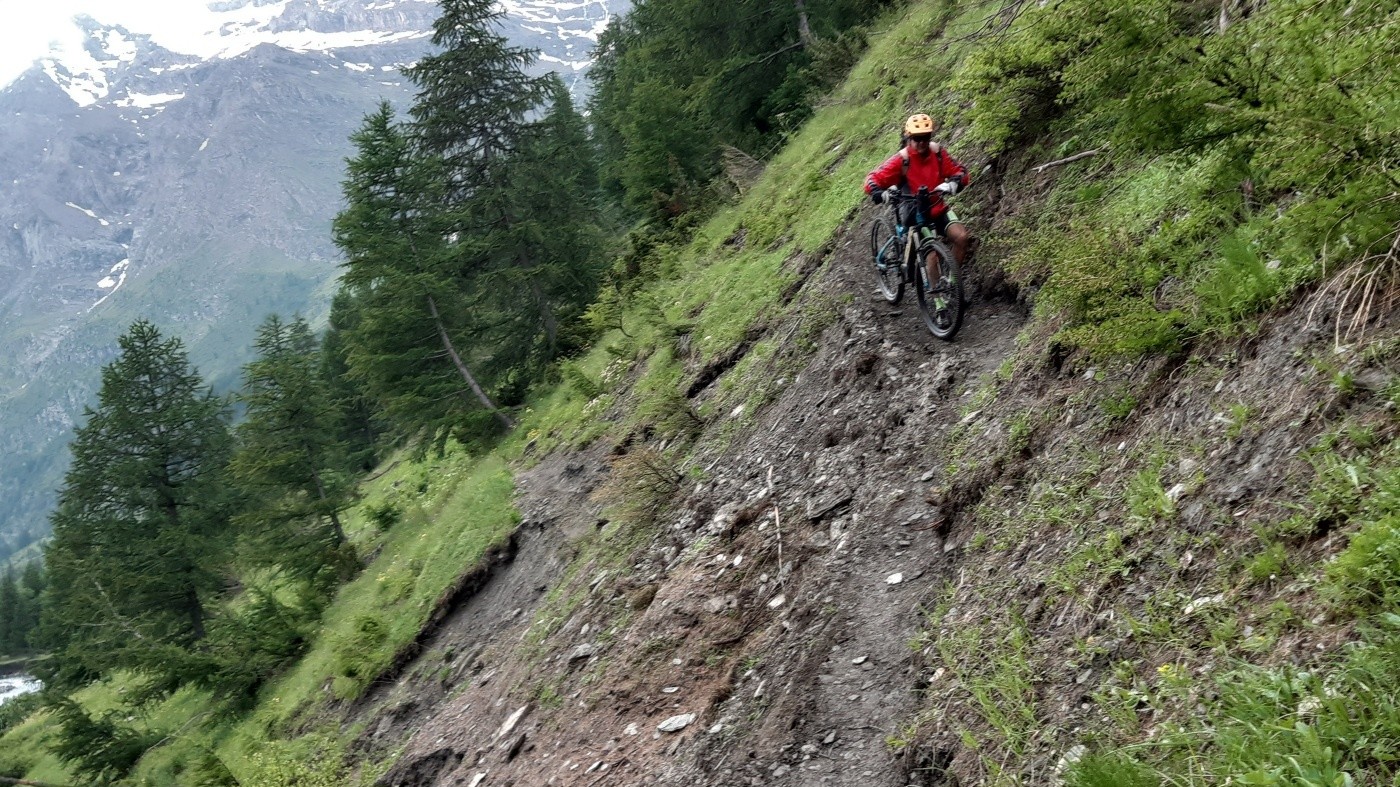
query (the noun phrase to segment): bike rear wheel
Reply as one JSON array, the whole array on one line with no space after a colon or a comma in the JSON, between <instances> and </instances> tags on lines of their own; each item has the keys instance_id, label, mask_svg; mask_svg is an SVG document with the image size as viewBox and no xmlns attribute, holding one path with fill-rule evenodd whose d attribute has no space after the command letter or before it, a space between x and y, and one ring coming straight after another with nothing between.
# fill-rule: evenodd
<instances>
[{"instance_id":1,"label":"bike rear wheel","mask_svg":"<svg viewBox=\"0 0 1400 787\"><path fill-rule=\"evenodd\" d=\"M878 289L888 303L898 303L902 298L904 286L904 278L901 271L900 248L899 240L888 218L882 217L876 219L871 229L871 257L875 272Z\"/></svg>"},{"instance_id":2,"label":"bike rear wheel","mask_svg":"<svg viewBox=\"0 0 1400 787\"><path fill-rule=\"evenodd\" d=\"M926 240L920 246L915 276L917 296L925 325L935 337L945 340L952 340L962 325L964 315L963 298L963 285L960 267L949 248L937 240ZM936 278L929 282L929 268L933 269Z\"/></svg>"}]
</instances>

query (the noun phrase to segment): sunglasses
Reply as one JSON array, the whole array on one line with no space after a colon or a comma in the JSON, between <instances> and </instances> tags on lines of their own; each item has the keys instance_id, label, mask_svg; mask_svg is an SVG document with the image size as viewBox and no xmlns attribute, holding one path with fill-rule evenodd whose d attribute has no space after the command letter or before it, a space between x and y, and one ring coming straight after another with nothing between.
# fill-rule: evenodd
<instances>
[{"instance_id":1,"label":"sunglasses","mask_svg":"<svg viewBox=\"0 0 1400 787\"><path fill-rule=\"evenodd\" d=\"M916 134L909 137L910 141L914 143L927 143L931 142L932 136L931 134Z\"/></svg>"}]
</instances>

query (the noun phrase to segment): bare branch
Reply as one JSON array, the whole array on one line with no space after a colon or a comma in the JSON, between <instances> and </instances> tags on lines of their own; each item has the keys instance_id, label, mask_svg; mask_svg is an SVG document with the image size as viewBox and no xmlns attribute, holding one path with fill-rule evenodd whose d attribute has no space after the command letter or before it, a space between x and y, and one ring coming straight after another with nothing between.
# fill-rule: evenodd
<instances>
[{"instance_id":1,"label":"bare branch","mask_svg":"<svg viewBox=\"0 0 1400 787\"><path fill-rule=\"evenodd\" d=\"M1039 173L1050 168L1070 163L1086 158L1098 155L1100 151L1096 149L1086 151L1061 159L1045 163L1032 168L1034 172Z\"/></svg>"}]
</instances>

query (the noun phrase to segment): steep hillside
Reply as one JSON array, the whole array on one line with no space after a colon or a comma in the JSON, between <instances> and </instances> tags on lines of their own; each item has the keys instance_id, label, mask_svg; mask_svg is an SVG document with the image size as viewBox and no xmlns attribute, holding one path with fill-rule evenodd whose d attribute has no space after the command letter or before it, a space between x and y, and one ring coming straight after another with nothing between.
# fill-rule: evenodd
<instances>
[{"instance_id":1,"label":"steep hillside","mask_svg":"<svg viewBox=\"0 0 1400 787\"><path fill-rule=\"evenodd\" d=\"M920 3L872 34L868 54L756 181L733 172L737 198L683 243L656 245L588 314L599 334L590 352L570 361L492 455L400 460L369 479L349 530L373 561L326 612L306 658L267 689L247 718L205 723L197 698L180 694L151 713L143 732L162 742L137 771L142 783L177 784L187 773L223 774L209 783L432 785L940 785L1383 784L1395 779L1400 692L1400 566L1396 279L1400 209L1389 161L1400 123L1395 102L1396 10L1306 3L1065 3ZM976 234L969 317L954 343L931 339L912 304L888 306L874 290L863 176L893 150L898 119L931 108L946 121L941 135L975 177L956 205ZM40 717L3 739L30 748L44 735ZM36 779L62 770L34 755L11 767Z\"/></svg>"},{"instance_id":2,"label":"steep hillside","mask_svg":"<svg viewBox=\"0 0 1400 787\"><path fill-rule=\"evenodd\" d=\"M1123 364L1050 356L1015 289L995 284L997 260L983 254L973 268L981 289L959 341L946 345L927 336L912 307L888 308L872 292L863 233L872 212L862 209L843 230L820 269L796 289L788 317L765 326L786 348L751 369L776 389L756 415L723 399L722 382L692 393L692 407L724 401L673 480L677 490L648 528L608 518L625 485L666 473L664 444L633 437L608 448L552 455L518 479L523 526L486 587L432 633L406 677L370 696L366 744L389 746L411 730L407 749L379 784L666 784L843 785L1048 784L1083 744L1135 744L1163 737L1213 695L1213 681L1247 661L1271 667L1317 667L1356 639L1356 620L1319 599L1314 587L1353 529L1315 509L1322 485L1336 484L1395 437L1393 368L1377 352L1335 352L1330 308L1310 297L1270 315L1248 335L1203 343L1192 352ZM1046 179L1020 173L983 184L989 192L1021 193ZM1009 214L984 198L976 205L990 235ZM1394 323L1383 317L1372 326L1378 349L1393 346ZM1292 518L1296 511L1325 520L1315 526Z\"/></svg>"},{"instance_id":3,"label":"steep hillside","mask_svg":"<svg viewBox=\"0 0 1400 787\"><path fill-rule=\"evenodd\" d=\"M614 362L577 385L596 397L581 417L615 423L584 452L550 454L518 481L524 525L483 593L420 642L421 656L357 712L372 750L416 730L381 784L657 784L850 785L1243 783L1320 784L1384 781L1394 768L1385 743L1396 699L1391 608L1395 465L1394 186L1357 171L1356 189L1375 189L1356 220L1381 226L1345 279L1318 265L1318 250L1289 248L1312 204L1347 222L1346 199L1317 205L1301 190L1260 198L1252 188L1280 174L1261 158L1226 190L1191 197L1192 178L1240 175L1210 162L1221 150L1102 160L1071 145L1103 122L1040 118L990 131L955 125L946 133L982 176L963 204L980 238L971 318L953 345L930 340L910 307L888 308L873 294L866 242L872 209L843 210L884 149L863 118L927 107L942 77L1002 90L984 70L1057 33L1044 17L1034 33L1003 36L1019 5L997 18L978 9L922 8L884 36L828 107L750 192L743 209L712 222L677 267L713 267L656 296L664 315L651 343L614 336ZM972 43L977 66L940 61L898 76L927 40ZM1227 6L1206 44L1257 7ZM1396 25L1393 13L1363 31L1363 38ZM1394 138L1395 118L1383 116L1374 132ZM1139 281L1138 254L1161 268ZM1211 213L1223 196L1240 214ZM1306 8L1270 9L1301 20Z\"/></svg>"}]
</instances>

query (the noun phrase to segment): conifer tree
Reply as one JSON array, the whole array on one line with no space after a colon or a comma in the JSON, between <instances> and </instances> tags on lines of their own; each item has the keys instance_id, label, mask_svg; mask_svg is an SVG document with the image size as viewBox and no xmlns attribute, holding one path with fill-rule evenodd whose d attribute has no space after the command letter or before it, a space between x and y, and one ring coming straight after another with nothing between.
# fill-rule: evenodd
<instances>
[{"instance_id":1,"label":"conifer tree","mask_svg":"<svg viewBox=\"0 0 1400 787\"><path fill-rule=\"evenodd\" d=\"M613 19L600 37L589 77L593 85L589 114L602 150L605 185L609 192L645 218L671 219L697 207L710 180L719 172L722 149L733 146L762 159L774 151L781 139L810 115L812 98L854 63L862 38L850 31L885 6L869 0L831 0L818 4L739 0L722 4L700 0L636 0L626 14Z\"/></svg>"},{"instance_id":2,"label":"conifer tree","mask_svg":"<svg viewBox=\"0 0 1400 787\"><path fill-rule=\"evenodd\" d=\"M528 380L538 375L543 365L573 347L562 333L592 300L602 269L603 234L596 218L600 214L596 160L583 117L575 109L564 84L552 74L546 82L551 98L547 113L529 125L518 151L507 164L506 172L511 183L529 184L529 189L499 188L481 198L481 208L496 219L488 223L493 229L477 247L489 251L493 259L480 265L485 273L475 285L496 297L487 309L498 316L494 345L503 348L494 355L492 369L503 375L516 374Z\"/></svg>"},{"instance_id":3,"label":"conifer tree","mask_svg":"<svg viewBox=\"0 0 1400 787\"><path fill-rule=\"evenodd\" d=\"M411 112L419 144L426 153L440 158L446 169L448 195L455 203L476 195L479 189L508 186L494 169L511 154L518 150L526 116L547 98L547 81L525 73L535 59L533 51L511 46L496 29L503 12L493 0L442 0L432 42L443 51L420 60L407 74L420 89Z\"/></svg>"},{"instance_id":4,"label":"conifer tree","mask_svg":"<svg viewBox=\"0 0 1400 787\"><path fill-rule=\"evenodd\" d=\"M352 138L358 154L348 162L344 188L347 206L334 221L335 242L346 255L342 285L354 300L357 318L347 333L349 370L398 425L442 436L470 419L471 410L483 409L508 429L514 423L495 403L471 366L469 351L481 342L467 329L470 294L464 291L451 255L445 252L452 232L445 213L447 182L440 159L417 155L404 129L395 123L392 109L385 103Z\"/></svg>"},{"instance_id":5,"label":"conifer tree","mask_svg":"<svg viewBox=\"0 0 1400 787\"><path fill-rule=\"evenodd\" d=\"M420 88L409 125L396 125L387 106L368 118L354 139L359 154L349 162L345 188L347 207L336 219L336 240L348 258L343 283L356 316L345 338L349 371L396 421L436 434L480 432L483 411L508 429L514 424L497 403L516 405L547 362L572 345L563 328L592 299L599 273L595 158L582 120L557 77L528 75L533 53L509 46L494 28L500 13L486 0L447 0L433 40L443 51L423 59L409 73Z\"/></svg>"},{"instance_id":6,"label":"conifer tree","mask_svg":"<svg viewBox=\"0 0 1400 787\"><path fill-rule=\"evenodd\" d=\"M322 340L321 374L325 382L334 420L334 432L345 453L347 468L367 472L373 468L377 460L378 444L386 428L361 383L353 377L349 362L350 336L359 318L355 299L351 292L342 288L333 296L326 330Z\"/></svg>"},{"instance_id":7,"label":"conifer tree","mask_svg":"<svg viewBox=\"0 0 1400 787\"><path fill-rule=\"evenodd\" d=\"M340 445L334 433L334 414L324 379L320 375L320 348L308 324L300 316L289 323L272 314L259 326L255 346L258 356L244 367L243 387L237 398L245 405L245 418L235 430L237 447L229 468L250 499L250 510L240 517L251 530L277 544L275 561L297 574L314 574L327 565L336 563L348 545L339 514L351 504L352 487Z\"/></svg>"},{"instance_id":8,"label":"conifer tree","mask_svg":"<svg viewBox=\"0 0 1400 787\"><path fill-rule=\"evenodd\" d=\"M49 578L43 631L54 652L48 678L67 684L124 667L170 680L171 655L205 637L210 599L220 590L228 546L227 507L221 479L230 449L224 407L190 365L180 340L165 338L149 321L139 320L119 340L120 356L103 370L97 408L88 410L71 446L72 460L52 518L53 538L44 555Z\"/></svg>"},{"instance_id":9,"label":"conifer tree","mask_svg":"<svg viewBox=\"0 0 1400 787\"><path fill-rule=\"evenodd\" d=\"M23 603L13 571L7 571L0 579L0 654L16 654L23 649L24 638L23 622L24 614Z\"/></svg>"}]
</instances>

